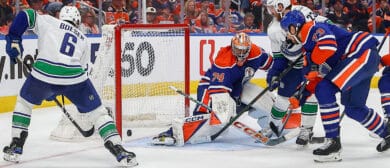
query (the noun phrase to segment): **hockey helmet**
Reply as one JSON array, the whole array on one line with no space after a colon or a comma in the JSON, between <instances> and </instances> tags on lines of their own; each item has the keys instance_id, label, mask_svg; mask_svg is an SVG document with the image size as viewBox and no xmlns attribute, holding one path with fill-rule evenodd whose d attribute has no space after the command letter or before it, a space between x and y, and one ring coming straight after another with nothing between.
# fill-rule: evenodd
<instances>
[{"instance_id":1,"label":"hockey helmet","mask_svg":"<svg viewBox=\"0 0 390 168\"><path fill-rule=\"evenodd\" d=\"M275 0L274 5L277 13L281 13L280 14L284 12L287 7L291 6L291 4L290 0Z\"/></svg>"},{"instance_id":2,"label":"hockey helmet","mask_svg":"<svg viewBox=\"0 0 390 168\"><path fill-rule=\"evenodd\" d=\"M284 30L287 32L288 32L293 35L296 35L302 26L304 25L305 21L305 17L302 12L301 12L297 10L293 10L289 12L282 18L282 19L280 23L283 30Z\"/></svg>"},{"instance_id":3,"label":"hockey helmet","mask_svg":"<svg viewBox=\"0 0 390 168\"><path fill-rule=\"evenodd\" d=\"M251 47L251 42L249 37L246 33L242 32L239 32L241 33L237 33L233 38L232 37L231 44L233 55L237 57L238 61L241 61L248 57Z\"/></svg>"},{"instance_id":4,"label":"hockey helmet","mask_svg":"<svg viewBox=\"0 0 390 168\"><path fill-rule=\"evenodd\" d=\"M79 26L81 19L80 13L79 13L78 9L74 6L63 6L61 10L59 15L59 19L61 20L68 21L72 23L77 27Z\"/></svg>"}]
</instances>

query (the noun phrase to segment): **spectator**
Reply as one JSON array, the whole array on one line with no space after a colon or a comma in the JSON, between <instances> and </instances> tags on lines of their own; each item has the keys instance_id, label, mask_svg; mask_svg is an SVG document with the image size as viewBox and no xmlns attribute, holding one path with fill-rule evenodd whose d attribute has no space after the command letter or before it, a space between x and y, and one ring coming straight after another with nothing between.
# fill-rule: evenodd
<instances>
[{"instance_id":1,"label":"spectator","mask_svg":"<svg viewBox=\"0 0 390 168\"><path fill-rule=\"evenodd\" d=\"M7 4L7 0L0 0L0 27L6 25L7 23L7 17L9 17L9 15L13 15L13 10L11 6Z\"/></svg>"},{"instance_id":2,"label":"spectator","mask_svg":"<svg viewBox=\"0 0 390 168\"><path fill-rule=\"evenodd\" d=\"M45 7L45 9L46 13L54 17L59 18L59 14L61 9L63 6L64 5L60 2L49 2Z\"/></svg>"},{"instance_id":3,"label":"spectator","mask_svg":"<svg viewBox=\"0 0 390 168\"><path fill-rule=\"evenodd\" d=\"M129 17L129 21L131 24L135 24L138 23L139 19L138 5L138 1L136 0L126 0L126 8L128 12Z\"/></svg>"},{"instance_id":4,"label":"spectator","mask_svg":"<svg viewBox=\"0 0 390 168\"><path fill-rule=\"evenodd\" d=\"M4 25L2 26L0 26L0 34L7 35L8 33L9 28L11 25L14 18L14 15L11 13L7 14L9 15L4 16Z\"/></svg>"},{"instance_id":5,"label":"spectator","mask_svg":"<svg viewBox=\"0 0 390 168\"><path fill-rule=\"evenodd\" d=\"M215 13L215 20L214 22L217 28L217 31L220 32L235 32L237 27L240 25L243 19L243 18L239 12L233 9L230 9L231 3L231 1L229 0L221 0L220 3L220 9L217 9Z\"/></svg>"},{"instance_id":6,"label":"spectator","mask_svg":"<svg viewBox=\"0 0 390 168\"><path fill-rule=\"evenodd\" d=\"M146 20L148 24L158 24L158 20L156 18L157 11L156 10L154 7L147 7L146 12Z\"/></svg>"},{"instance_id":7,"label":"spectator","mask_svg":"<svg viewBox=\"0 0 390 168\"><path fill-rule=\"evenodd\" d=\"M125 6L125 1L123 0L112 0L111 5L102 10L106 11L105 12L105 23L108 24L120 24L129 23L129 17L128 12Z\"/></svg>"},{"instance_id":8,"label":"spectator","mask_svg":"<svg viewBox=\"0 0 390 168\"><path fill-rule=\"evenodd\" d=\"M163 24L173 24L175 23L175 19L173 13L172 15L170 6L164 6L161 10L160 14L157 17L158 23Z\"/></svg>"},{"instance_id":9,"label":"spectator","mask_svg":"<svg viewBox=\"0 0 390 168\"><path fill-rule=\"evenodd\" d=\"M344 11L347 11L347 13L346 13L351 20L352 26L352 31L364 31L369 32L368 23L369 15L368 10L367 8L368 4L366 0L358 0L360 1L354 0L347 0L344 5Z\"/></svg>"},{"instance_id":10,"label":"spectator","mask_svg":"<svg viewBox=\"0 0 390 168\"><path fill-rule=\"evenodd\" d=\"M390 8L388 3L387 0L381 0L380 3L380 7L376 12L377 17L379 17L381 18L381 22L377 32L380 33L385 33L385 28L390 25Z\"/></svg>"},{"instance_id":11,"label":"spectator","mask_svg":"<svg viewBox=\"0 0 390 168\"><path fill-rule=\"evenodd\" d=\"M201 11L204 11L208 13L210 15L215 15L215 6L214 2L212 2L209 0L201 0L200 3L199 7L200 6L198 9Z\"/></svg>"},{"instance_id":12,"label":"spectator","mask_svg":"<svg viewBox=\"0 0 390 168\"><path fill-rule=\"evenodd\" d=\"M204 11L200 13L199 18L195 20L195 24L192 29L191 31L197 33L215 33L217 32L216 28L212 22L210 20L207 12Z\"/></svg>"},{"instance_id":13,"label":"spectator","mask_svg":"<svg viewBox=\"0 0 390 168\"><path fill-rule=\"evenodd\" d=\"M257 33L261 32L261 29L259 29L258 25L254 23L255 17L251 12L249 12L245 14L243 23L237 28L237 31L241 31L247 33L252 33L256 32Z\"/></svg>"},{"instance_id":14,"label":"spectator","mask_svg":"<svg viewBox=\"0 0 390 168\"><path fill-rule=\"evenodd\" d=\"M317 10L316 6L313 0L306 0L303 5L307 7L315 13L319 15L321 15L321 11L319 10Z\"/></svg>"},{"instance_id":15,"label":"spectator","mask_svg":"<svg viewBox=\"0 0 390 168\"><path fill-rule=\"evenodd\" d=\"M348 30L351 30L351 25L350 20L347 14L345 14L343 10L344 6L341 0L336 0L333 5L333 12L329 13L326 17L332 21L332 22L340 27L342 27Z\"/></svg>"},{"instance_id":16,"label":"spectator","mask_svg":"<svg viewBox=\"0 0 390 168\"><path fill-rule=\"evenodd\" d=\"M112 0L111 4L107 9L103 9L104 11L109 12L127 12L127 10L125 6L125 1L123 0Z\"/></svg>"},{"instance_id":17,"label":"spectator","mask_svg":"<svg viewBox=\"0 0 390 168\"><path fill-rule=\"evenodd\" d=\"M43 0L27 0L29 7L35 10L36 12L37 10L37 13L41 14L45 13L42 11L44 5Z\"/></svg>"},{"instance_id":18,"label":"spectator","mask_svg":"<svg viewBox=\"0 0 390 168\"><path fill-rule=\"evenodd\" d=\"M185 3L184 10L185 14L184 19L184 24L186 24L193 25L198 16L199 16L200 12L197 8L196 10L195 1L196 0L189 0Z\"/></svg>"},{"instance_id":19,"label":"spectator","mask_svg":"<svg viewBox=\"0 0 390 168\"><path fill-rule=\"evenodd\" d=\"M79 29L85 34L99 34L100 32L98 27L95 21L96 21L96 15L93 9L85 8L80 10L81 20L82 23L80 24Z\"/></svg>"}]
</instances>

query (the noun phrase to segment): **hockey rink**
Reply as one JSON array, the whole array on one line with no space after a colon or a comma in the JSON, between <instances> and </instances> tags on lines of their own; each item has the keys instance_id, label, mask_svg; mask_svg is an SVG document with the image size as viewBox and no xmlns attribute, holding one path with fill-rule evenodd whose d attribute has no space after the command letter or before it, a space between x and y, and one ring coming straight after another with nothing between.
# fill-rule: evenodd
<instances>
[{"instance_id":1,"label":"hockey rink","mask_svg":"<svg viewBox=\"0 0 390 168\"><path fill-rule=\"evenodd\" d=\"M133 135L126 138L125 148L136 153L140 168L215 168L219 167L224 168L268 168L272 167L283 168L291 167L306 168L333 168L379 167L386 167L390 161L390 151L380 153L376 151L376 146L381 140L370 137L367 131L359 124L346 117L342 120L341 139L343 149L341 162L327 163L316 163L313 161L312 150L321 144L312 144L308 147L300 150L295 144L295 139L273 147L269 147L253 142L255 141L234 128L230 128L229 132L223 137L218 138L214 143L191 145L187 145L184 147L171 147L151 146L149 143L150 138L167 128L132 128ZM29 136L24 147L24 153L19 164L14 164L0 160L0 168L11 168L21 167L30 168L43 167L121 167L114 158L103 146L103 142L100 140L76 142L61 142L50 140L49 137L50 133L56 126L61 117L62 113L58 107L53 107L42 109L34 109L32 116L31 125L29 131ZM0 131L1 133L0 144L1 149L11 141L11 120L12 112L0 114ZM368 101L368 105L376 110L381 112L380 101L380 96L377 89L372 89ZM324 133L318 119L315 128L315 136L322 136Z\"/></svg>"}]
</instances>

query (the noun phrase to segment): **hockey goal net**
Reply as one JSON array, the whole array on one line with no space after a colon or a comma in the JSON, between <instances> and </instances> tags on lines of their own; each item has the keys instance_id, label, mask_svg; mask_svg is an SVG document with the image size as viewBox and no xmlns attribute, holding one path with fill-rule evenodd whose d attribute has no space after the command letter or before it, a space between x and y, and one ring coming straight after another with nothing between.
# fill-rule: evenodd
<instances>
[{"instance_id":1,"label":"hockey goal net","mask_svg":"<svg viewBox=\"0 0 390 168\"><path fill-rule=\"evenodd\" d=\"M103 102L104 106L108 107L112 109L119 133L122 135L122 128L145 127L159 127L169 125L173 119L188 116L189 112L189 100L169 89L169 86L173 86L188 94L190 82L189 71L189 30L187 25L181 24L146 25L138 24L124 24L122 25L104 25L102 28L102 37L96 57L91 59L93 63L92 69L90 73L90 77ZM70 141L78 139L81 135L68 120L63 118L58 127L52 132L51 139ZM76 111L75 108L68 111ZM78 114L72 113L72 117Z\"/></svg>"},{"instance_id":2,"label":"hockey goal net","mask_svg":"<svg viewBox=\"0 0 390 168\"><path fill-rule=\"evenodd\" d=\"M168 88L172 85L189 94L189 30L187 25L172 25L168 24L164 25L145 25L123 24L115 27L115 92L115 115L118 131L122 133L122 128L140 126L144 127L166 125L171 123L172 119L188 115L189 101L182 96L175 94L176 93Z\"/></svg>"}]
</instances>

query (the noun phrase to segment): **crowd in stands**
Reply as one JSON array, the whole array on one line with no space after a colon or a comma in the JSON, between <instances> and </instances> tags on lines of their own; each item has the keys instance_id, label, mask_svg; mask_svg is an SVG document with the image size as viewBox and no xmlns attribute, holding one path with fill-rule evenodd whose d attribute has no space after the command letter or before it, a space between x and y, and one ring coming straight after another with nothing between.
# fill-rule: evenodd
<instances>
[{"instance_id":1,"label":"crowd in stands","mask_svg":"<svg viewBox=\"0 0 390 168\"><path fill-rule=\"evenodd\" d=\"M180 23L189 24L191 33L216 33L239 32L255 33L266 32L266 27L270 21L270 16L264 6L264 0L184 0L182 3L181 0L146 0L146 17L145 22L151 24L169 24ZM79 9L82 17L81 30L87 34L100 34L98 23L107 24L117 24L128 23L132 24L143 23L142 14L139 4L142 0L103 0L102 5L102 17L98 17L99 7L98 0L34 0L0 0L0 34L7 34L7 27L11 24L16 12L15 2L19 2L20 10L27 8L31 8L42 14L48 14L54 17L58 17L58 13L63 5L76 5ZM292 0L292 4L297 5L303 5L309 7L314 13L328 17L333 23L352 31L357 31L357 30L380 33L384 33L386 25L389 25L390 17L389 0L376 0L375 7L375 12L372 4L373 0L369 2L366 0L325 0L324 4L321 0ZM372 21L373 15L376 14L375 22ZM184 7L180 7L183 3Z\"/></svg>"}]
</instances>

